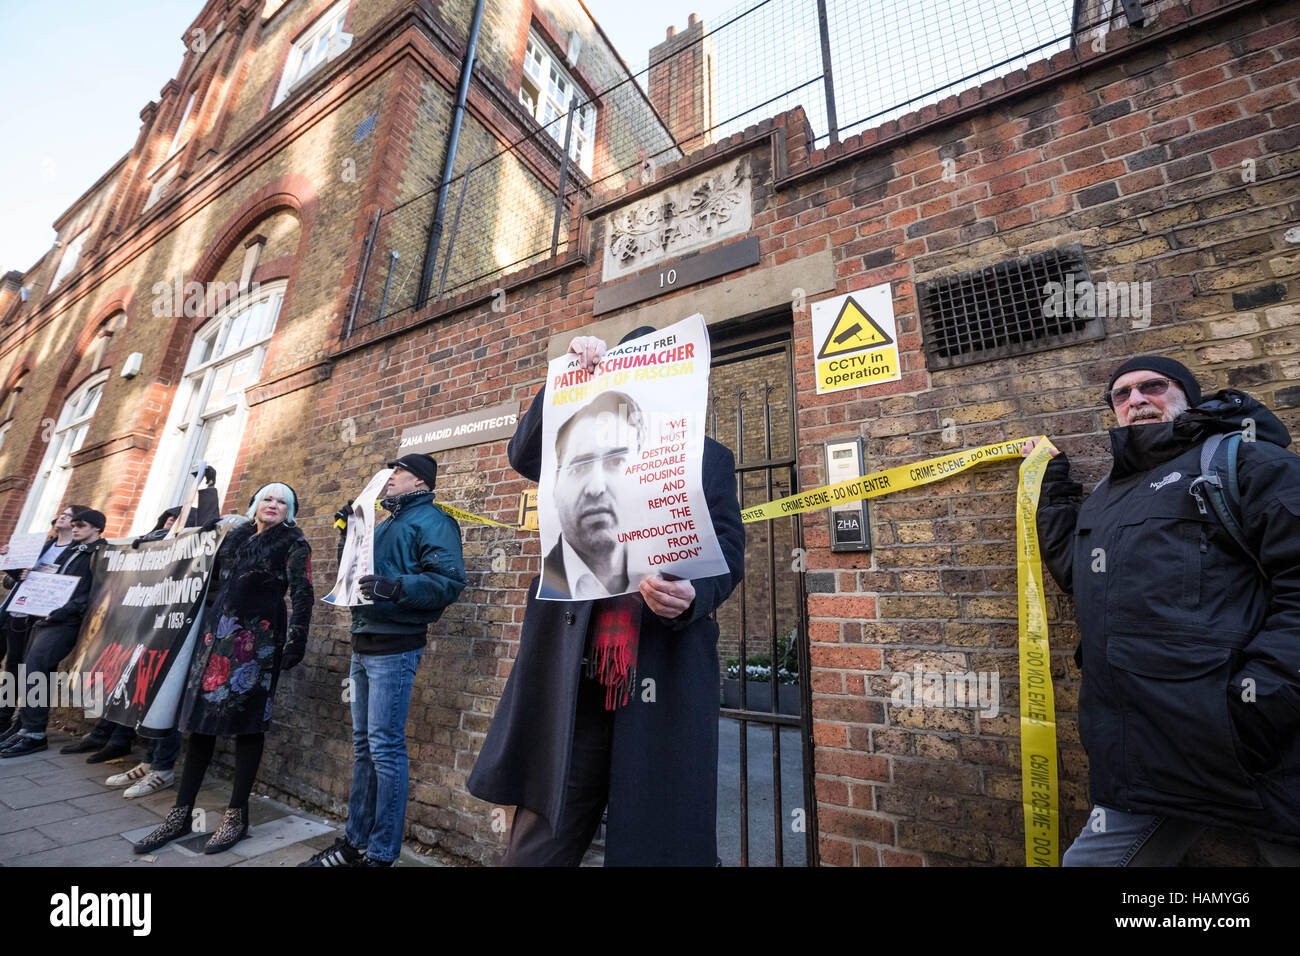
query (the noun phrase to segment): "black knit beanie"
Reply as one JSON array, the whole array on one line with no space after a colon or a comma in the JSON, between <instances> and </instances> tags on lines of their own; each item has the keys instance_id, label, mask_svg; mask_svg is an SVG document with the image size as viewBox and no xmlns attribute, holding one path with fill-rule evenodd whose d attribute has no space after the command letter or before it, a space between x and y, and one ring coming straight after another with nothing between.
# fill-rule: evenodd
<instances>
[{"instance_id":1,"label":"black knit beanie","mask_svg":"<svg viewBox=\"0 0 1300 956\"><path fill-rule=\"evenodd\" d=\"M1202 399L1201 389L1198 382L1188 368L1176 360L1162 356L1137 356L1126 361L1113 373L1106 390L1105 401L1108 406L1113 407L1110 397L1110 393L1117 379L1127 373L1140 370L1146 370L1158 373L1176 382L1182 389L1187 397L1189 408L1199 405Z\"/></svg>"}]
</instances>

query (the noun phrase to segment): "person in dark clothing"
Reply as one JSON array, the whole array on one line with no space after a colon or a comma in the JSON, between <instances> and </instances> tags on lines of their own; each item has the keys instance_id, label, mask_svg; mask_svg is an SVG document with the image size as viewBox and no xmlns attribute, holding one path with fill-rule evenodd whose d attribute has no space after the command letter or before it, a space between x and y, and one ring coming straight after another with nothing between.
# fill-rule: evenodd
<instances>
[{"instance_id":1,"label":"person in dark clothing","mask_svg":"<svg viewBox=\"0 0 1300 956\"><path fill-rule=\"evenodd\" d=\"M11 590L0 605L0 648L5 654L4 671L9 675L10 687L18 687L18 668L24 661L32 620L30 616L20 613L9 614L7 607L19 584L31 569L14 569L4 572L4 582ZM58 558L72 541L71 522L77 513L87 509L81 505L66 505L51 522L52 531L37 562L47 570L52 569ZM0 745L21 731L21 723L16 718L17 706L11 706L0 717ZM8 544L0 546L0 555L8 554Z\"/></svg>"},{"instance_id":2,"label":"person in dark clothing","mask_svg":"<svg viewBox=\"0 0 1300 956\"><path fill-rule=\"evenodd\" d=\"M159 763L158 776L150 776L147 784L141 782L149 774L140 771L143 763L122 774L113 775L105 783L110 786L129 786L126 796L133 798L164 787L163 775L170 774L181 743L179 731L174 730L164 738L146 738L147 764ZM87 735L61 748L60 753L69 754L91 751L86 763L98 763L124 756L131 752L136 735L133 728L101 718ZM220 517L219 495L215 487L217 474L213 466L207 466L204 473L205 487L197 492L197 507L189 511L186 521L186 528L206 527L214 524ZM160 540L168 534L183 510L181 506L174 506L162 512L152 530L133 540L132 547L137 549L142 542ZM190 475L197 478L197 467Z\"/></svg>"},{"instance_id":3,"label":"person in dark clothing","mask_svg":"<svg viewBox=\"0 0 1300 956\"><path fill-rule=\"evenodd\" d=\"M703 488L712 525L729 572L691 581L649 576L631 594L561 603L538 598L539 577L531 584L517 659L468 783L469 792L485 802L516 806L504 866L579 865L608 807L605 865L717 866L716 831L719 684L718 627L713 614L743 578L745 538L735 486L733 453L717 442L706 438L703 451ZM521 420L508 449L511 465L528 480L539 480L545 385ZM630 665L637 687L627 687L618 672L601 665L619 645L636 649ZM569 345L590 372L605 352L604 342L584 335ZM646 697L644 679L653 680L655 692ZM645 327L624 339L651 332Z\"/></svg>"},{"instance_id":4,"label":"person in dark clothing","mask_svg":"<svg viewBox=\"0 0 1300 956\"><path fill-rule=\"evenodd\" d=\"M353 648L350 673L354 762L346 834L299 866L327 867L392 866L400 853L409 784L405 729L415 676L424 650L428 629L457 598L466 584L460 530L455 520L434 504L437 463L428 454L408 454L387 464L392 470L381 504L391 515L374 529L373 547L374 574L361 577L358 583L370 604L351 606ZM339 512L345 521L351 516L351 502Z\"/></svg>"},{"instance_id":5,"label":"person in dark clothing","mask_svg":"<svg viewBox=\"0 0 1300 956\"><path fill-rule=\"evenodd\" d=\"M1080 735L1089 758L1093 816L1063 858L1065 866L1175 865L1206 825L1231 825L1256 837L1266 860L1295 866L1300 859L1300 791L1300 592L1300 458L1287 450L1290 433L1266 407L1242 392L1226 388L1205 400L1190 370L1167 357L1142 356L1125 362L1112 378L1106 396L1120 426L1110 430L1113 467L1083 503L1064 454L1054 457L1044 473L1037 523L1044 561L1062 590L1073 595L1081 638ZM1204 500L1209 491L1202 480L1236 485L1242 541ZM1242 432L1235 475L1203 463L1206 440Z\"/></svg>"},{"instance_id":6,"label":"person in dark clothing","mask_svg":"<svg viewBox=\"0 0 1300 956\"><path fill-rule=\"evenodd\" d=\"M92 560L102 547L101 535L106 523L105 515L95 509L81 509L71 521L72 539L53 564L52 573L76 576L79 580L72 595L65 604L48 615L33 622L25 658L28 684L32 684L33 677L44 675L47 689L52 686L51 680L59 664L74 648L88 601L92 582ZM46 734L49 712L48 692L43 699L27 699L19 715L22 729L8 740L0 751L1 759L47 750Z\"/></svg>"},{"instance_id":7,"label":"person in dark clothing","mask_svg":"<svg viewBox=\"0 0 1300 956\"><path fill-rule=\"evenodd\" d=\"M191 815L218 736L235 736L235 772L231 798L221 824L208 841L203 852L211 854L227 850L248 834L248 801L260 761L280 672L296 666L304 656L314 599L310 573L311 548L295 522L299 503L291 487L280 482L263 486L251 499L247 520L229 531L218 552L215 571L219 591L205 615L202 637L197 641L180 704L179 731L191 733L175 805L161 825L135 845L135 853L148 853L192 831ZM286 613L284 601L287 591L292 604L292 614Z\"/></svg>"}]
</instances>

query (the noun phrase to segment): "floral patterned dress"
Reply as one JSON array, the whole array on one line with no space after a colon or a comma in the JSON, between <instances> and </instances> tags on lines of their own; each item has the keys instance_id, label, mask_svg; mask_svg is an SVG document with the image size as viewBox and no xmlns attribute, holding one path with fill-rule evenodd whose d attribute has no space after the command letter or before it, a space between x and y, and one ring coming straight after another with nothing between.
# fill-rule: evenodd
<instances>
[{"instance_id":1,"label":"floral patterned dress","mask_svg":"<svg viewBox=\"0 0 1300 956\"><path fill-rule=\"evenodd\" d=\"M252 521L229 531L217 555L217 595L209 609L189 668L178 727L184 732L223 736L263 732L269 727L273 699L285 643L306 641L314 600L310 574L310 547L298 527L273 526L258 534ZM286 614L284 596L290 594L293 615Z\"/></svg>"}]
</instances>

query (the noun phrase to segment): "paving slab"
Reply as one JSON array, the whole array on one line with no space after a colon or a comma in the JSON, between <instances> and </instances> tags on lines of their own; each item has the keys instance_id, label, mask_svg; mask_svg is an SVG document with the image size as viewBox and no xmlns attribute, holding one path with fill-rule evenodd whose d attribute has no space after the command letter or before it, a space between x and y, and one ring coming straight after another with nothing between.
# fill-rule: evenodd
<instances>
[{"instance_id":1,"label":"paving slab","mask_svg":"<svg viewBox=\"0 0 1300 956\"><path fill-rule=\"evenodd\" d=\"M139 805L137 801L128 801L123 796L123 788L118 788L105 792L77 798L66 802L84 813L94 813Z\"/></svg>"},{"instance_id":2,"label":"paving slab","mask_svg":"<svg viewBox=\"0 0 1300 956\"><path fill-rule=\"evenodd\" d=\"M74 818L81 815L84 811L66 802L61 802L36 806L26 809L0 812L0 834L8 833L33 828L40 825Z\"/></svg>"},{"instance_id":3,"label":"paving slab","mask_svg":"<svg viewBox=\"0 0 1300 956\"><path fill-rule=\"evenodd\" d=\"M91 772L96 768L58 768L51 767L26 773L23 778L34 784L44 786L82 780L92 780L102 785L105 776L97 772Z\"/></svg>"},{"instance_id":4,"label":"paving slab","mask_svg":"<svg viewBox=\"0 0 1300 956\"><path fill-rule=\"evenodd\" d=\"M31 785L22 789L0 793L0 802L12 809L21 809L42 804L59 802L102 792L106 789L91 780L79 780L45 786Z\"/></svg>"},{"instance_id":5,"label":"paving slab","mask_svg":"<svg viewBox=\"0 0 1300 956\"><path fill-rule=\"evenodd\" d=\"M250 859L242 860L232 865L239 867L263 867L268 866L295 867L309 859L317 851L300 841Z\"/></svg>"},{"instance_id":6,"label":"paving slab","mask_svg":"<svg viewBox=\"0 0 1300 956\"><path fill-rule=\"evenodd\" d=\"M23 776L30 773L57 769L58 765L45 758L47 754L43 753L19 758L0 759L0 779L16 776Z\"/></svg>"},{"instance_id":7,"label":"paving slab","mask_svg":"<svg viewBox=\"0 0 1300 956\"><path fill-rule=\"evenodd\" d=\"M8 833L0 836L0 861L8 865L15 865L10 861L44 850L59 846L57 842L36 829L32 828Z\"/></svg>"},{"instance_id":8,"label":"paving slab","mask_svg":"<svg viewBox=\"0 0 1300 956\"><path fill-rule=\"evenodd\" d=\"M121 866L129 862L133 855L132 846L118 835L104 837L85 843L67 845L39 852L10 861L5 865L16 866L83 867L89 866L100 867Z\"/></svg>"},{"instance_id":9,"label":"paving slab","mask_svg":"<svg viewBox=\"0 0 1300 956\"><path fill-rule=\"evenodd\" d=\"M41 825L36 829L60 845L83 843L108 835L120 835L124 830L153 823L153 815L143 808L127 806L97 813L90 813L73 819Z\"/></svg>"},{"instance_id":10,"label":"paving slab","mask_svg":"<svg viewBox=\"0 0 1300 956\"><path fill-rule=\"evenodd\" d=\"M289 815L265 823L250 827L248 836L230 850L246 858L258 856L297 842L327 833L337 833L336 827L315 822L293 815Z\"/></svg>"}]
</instances>

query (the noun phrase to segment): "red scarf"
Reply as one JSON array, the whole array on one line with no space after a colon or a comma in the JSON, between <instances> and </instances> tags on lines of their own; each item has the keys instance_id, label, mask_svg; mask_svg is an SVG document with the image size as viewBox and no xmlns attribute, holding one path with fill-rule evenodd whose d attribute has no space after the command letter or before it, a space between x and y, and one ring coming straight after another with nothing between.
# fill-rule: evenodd
<instances>
[{"instance_id":1,"label":"red scarf","mask_svg":"<svg viewBox=\"0 0 1300 956\"><path fill-rule=\"evenodd\" d=\"M636 664L642 601L639 592L595 601L588 631L587 676L596 678L606 689L605 710L612 710L627 704L630 692L636 680Z\"/></svg>"}]
</instances>

